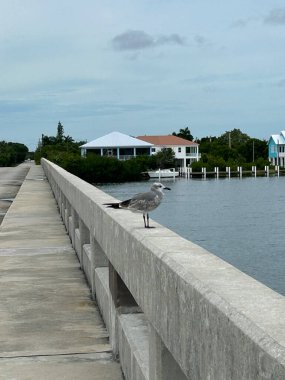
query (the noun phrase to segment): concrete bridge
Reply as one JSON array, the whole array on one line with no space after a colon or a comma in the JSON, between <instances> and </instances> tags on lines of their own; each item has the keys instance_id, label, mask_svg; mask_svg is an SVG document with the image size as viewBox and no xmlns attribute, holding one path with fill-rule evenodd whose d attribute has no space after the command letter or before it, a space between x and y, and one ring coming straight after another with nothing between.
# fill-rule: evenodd
<instances>
[{"instance_id":1,"label":"concrete bridge","mask_svg":"<svg viewBox=\"0 0 285 380\"><path fill-rule=\"evenodd\" d=\"M88 286L59 214L51 189L40 166L22 165L16 168L0 168L0 209L5 216L0 226L0 380L76 380L80 379L89 380L93 379L122 380L120 365L114 360L106 329L102 321L98 308L91 298ZM7 203L11 205L7 212Z\"/></svg>"},{"instance_id":2,"label":"concrete bridge","mask_svg":"<svg viewBox=\"0 0 285 380\"><path fill-rule=\"evenodd\" d=\"M89 285L93 297L99 307L107 328L113 353L119 359L125 378L129 380L186 380L285 380L285 298L198 246L182 238L173 232L154 222L155 229L146 230L142 226L141 217L123 210L108 209L102 204L113 200L110 196L51 163L43 159L42 166L58 204L59 210ZM52 267L58 268L60 262Z\"/></svg>"}]
</instances>

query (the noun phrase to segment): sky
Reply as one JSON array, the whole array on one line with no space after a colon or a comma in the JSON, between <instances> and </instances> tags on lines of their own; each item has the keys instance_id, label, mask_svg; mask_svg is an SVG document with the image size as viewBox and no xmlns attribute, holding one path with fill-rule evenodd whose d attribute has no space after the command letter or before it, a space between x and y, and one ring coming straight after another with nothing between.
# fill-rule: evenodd
<instances>
[{"instance_id":1,"label":"sky","mask_svg":"<svg viewBox=\"0 0 285 380\"><path fill-rule=\"evenodd\" d=\"M35 150L42 135L55 136L59 120L63 125L65 134L73 137L75 141L90 141L113 131L118 131L132 136L170 134L188 126L193 137L217 136L236 128L252 137L264 139L285 129L285 0L83 0L0 0L0 140L24 143L31 150Z\"/></svg>"}]
</instances>

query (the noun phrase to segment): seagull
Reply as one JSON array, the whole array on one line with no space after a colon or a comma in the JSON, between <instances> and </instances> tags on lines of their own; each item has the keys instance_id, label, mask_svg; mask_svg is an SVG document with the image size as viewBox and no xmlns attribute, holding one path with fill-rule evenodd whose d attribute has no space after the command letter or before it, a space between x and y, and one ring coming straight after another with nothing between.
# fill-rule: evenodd
<instances>
[{"instance_id":1,"label":"seagull","mask_svg":"<svg viewBox=\"0 0 285 380\"><path fill-rule=\"evenodd\" d=\"M126 209L134 212L143 213L144 224L145 228L151 228L149 225L149 213L159 206L162 200L164 194L162 190L171 190L170 188L165 186L161 183L155 182L153 184L148 192L140 193L136 194L131 198L120 202L112 203L105 203L106 206L118 209Z\"/></svg>"}]
</instances>

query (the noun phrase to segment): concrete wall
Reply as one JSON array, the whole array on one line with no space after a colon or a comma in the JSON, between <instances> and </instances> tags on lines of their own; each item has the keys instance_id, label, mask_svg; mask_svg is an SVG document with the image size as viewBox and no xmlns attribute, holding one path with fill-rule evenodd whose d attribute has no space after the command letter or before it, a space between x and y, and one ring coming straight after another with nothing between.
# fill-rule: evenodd
<instances>
[{"instance_id":1,"label":"concrete wall","mask_svg":"<svg viewBox=\"0 0 285 380\"><path fill-rule=\"evenodd\" d=\"M109 331L114 352L119 356L126 379L175 380L185 379L198 380L285 380L285 298L198 246L153 221L154 229L144 229L141 216L127 211L107 208L102 203L114 201L112 197L47 161L42 159L42 165L58 202L61 214L64 220L93 294L99 305Z\"/></svg>"}]
</instances>

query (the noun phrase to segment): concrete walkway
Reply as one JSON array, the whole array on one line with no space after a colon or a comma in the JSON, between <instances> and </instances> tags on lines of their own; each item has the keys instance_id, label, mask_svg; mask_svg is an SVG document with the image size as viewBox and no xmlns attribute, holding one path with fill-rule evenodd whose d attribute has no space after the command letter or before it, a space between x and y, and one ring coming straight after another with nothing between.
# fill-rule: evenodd
<instances>
[{"instance_id":1,"label":"concrete walkway","mask_svg":"<svg viewBox=\"0 0 285 380\"><path fill-rule=\"evenodd\" d=\"M24 163L15 167L0 167L0 225L6 213L17 194L18 191L24 180L31 165L31 164Z\"/></svg>"},{"instance_id":2,"label":"concrete walkway","mask_svg":"<svg viewBox=\"0 0 285 380\"><path fill-rule=\"evenodd\" d=\"M52 192L40 166L31 166L30 171L0 226L0 379L26 380L31 379L85 379L122 379L120 365L113 360L107 333L95 304L91 299L89 290L75 254L58 212Z\"/></svg>"}]
</instances>

